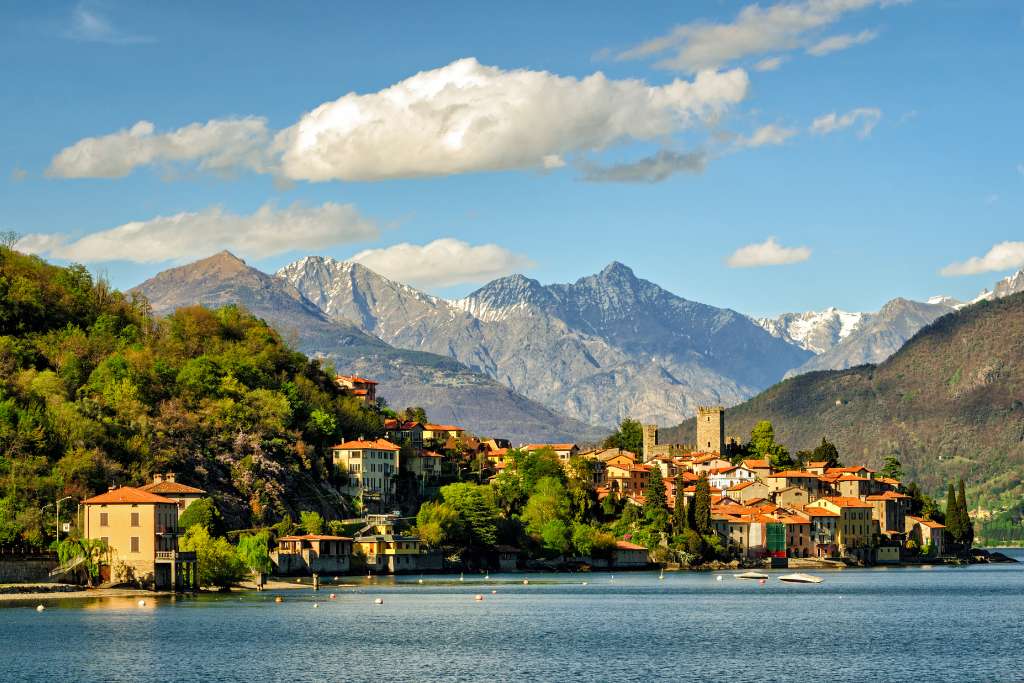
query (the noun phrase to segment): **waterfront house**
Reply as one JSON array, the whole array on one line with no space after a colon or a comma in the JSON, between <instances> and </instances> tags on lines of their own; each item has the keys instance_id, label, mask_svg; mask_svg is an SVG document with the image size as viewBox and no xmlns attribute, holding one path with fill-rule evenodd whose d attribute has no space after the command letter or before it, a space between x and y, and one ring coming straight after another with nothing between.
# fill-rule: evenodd
<instances>
[{"instance_id":1,"label":"waterfront house","mask_svg":"<svg viewBox=\"0 0 1024 683\"><path fill-rule=\"evenodd\" d=\"M944 554L946 549L945 544L946 528L943 524L924 518L907 515L905 519L907 539L914 541L923 552L926 548L931 549L932 553L940 556Z\"/></svg>"},{"instance_id":2,"label":"waterfront house","mask_svg":"<svg viewBox=\"0 0 1024 683\"><path fill-rule=\"evenodd\" d=\"M343 574L349 571L352 552L353 538L328 535L309 534L285 536L278 539L277 548L271 552L271 560L275 567L275 573L279 575L306 575L319 574L332 575Z\"/></svg>"},{"instance_id":3,"label":"waterfront house","mask_svg":"<svg viewBox=\"0 0 1024 683\"><path fill-rule=\"evenodd\" d=\"M838 513L839 517L836 528L835 542L841 554L850 554L861 556L860 550L870 546L873 532L872 515L873 506L869 503L856 498L840 497L825 497L808 504L804 509L817 508L825 509Z\"/></svg>"},{"instance_id":4,"label":"waterfront house","mask_svg":"<svg viewBox=\"0 0 1024 683\"><path fill-rule=\"evenodd\" d=\"M204 496L207 492L202 489L177 482L175 473L169 472L165 474L155 474L152 482L142 486L138 489L172 500L177 504L179 518L191 503Z\"/></svg>"},{"instance_id":5,"label":"waterfront house","mask_svg":"<svg viewBox=\"0 0 1024 683\"><path fill-rule=\"evenodd\" d=\"M86 538L103 541L107 547L106 556L100 567L102 580L120 583L133 583L161 590L198 590L198 578L195 553L178 551L178 526L179 510L177 501L132 487L119 487L83 501L85 525L84 534Z\"/></svg>"},{"instance_id":6,"label":"waterfront house","mask_svg":"<svg viewBox=\"0 0 1024 683\"><path fill-rule=\"evenodd\" d=\"M781 522L785 525L786 539L786 551L788 557L804 558L809 557L814 553L814 544L812 530L813 526L810 518L806 518L798 515L789 515L781 518Z\"/></svg>"},{"instance_id":7,"label":"waterfront house","mask_svg":"<svg viewBox=\"0 0 1024 683\"><path fill-rule=\"evenodd\" d=\"M817 507L805 506L796 510L798 515L806 516L812 525L810 531L812 552L815 557L823 558L834 557L839 554L839 548L836 539L840 514L824 507Z\"/></svg>"},{"instance_id":8,"label":"waterfront house","mask_svg":"<svg viewBox=\"0 0 1024 683\"><path fill-rule=\"evenodd\" d=\"M376 404L376 389L378 382L354 375L337 375L334 382L340 387L347 390L350 394L360 399L366 403L372 405Z\"/></svg>"},{"instance_id":9,"label":"waterfront house","mask_svg":"<svg viewBox=\"0 0 1024 683\"><path fill-rule=\"evenodd\" d=\"M498 544L495 548L499 568L503 571L513 571L518 568L519 563L522 553L521 549L513 546L503 545Z\"/></svg>"},{"instance_id":10,"label":"waterfront house","mask_svg":"<svg viewBox=\"0 0 1024 683\"><path fill-rule=\"evenodd\" d=\"M419 558L421 553L422 542L418 537L388 533L358 536L354 540L355 553L362 561L366 570L375 573L398 574L421 570Z\"/></svg>"},{"instance_id":11,"label":"waterfront house","mask_svg":"<svg viewBox=\"0 0 1024 683\"><path fill-rule=\"evenodd\" d=\"M396 492L396 477L399 471L400 447L393 443L383 439L379 439L371 441L360 439L342 443L331 447L332 458L334 466L346 479L342 487L343 492L351 496L360 497L366 502L375 502L382 506L392 503Z\"/></svg>"},{"instance_id":12,"label":"waterfront house","mask_svg":"<svg viewBox=\"0 0 1024 683\"><path fill-rule=\"evenodd\" d=\"M649 550L644 546L625 541L617 541L613 553L613 561L612 566L620 568L643 568L650 564Z\"/></svg>"}]
</instances>

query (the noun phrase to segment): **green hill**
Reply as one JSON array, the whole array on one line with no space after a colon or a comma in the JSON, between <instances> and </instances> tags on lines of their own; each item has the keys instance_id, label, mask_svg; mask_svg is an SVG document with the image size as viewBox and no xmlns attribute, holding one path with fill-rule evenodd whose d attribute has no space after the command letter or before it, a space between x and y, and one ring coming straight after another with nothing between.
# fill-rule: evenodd
<instances>
[{"instance_id":1,"label":"green hill","mask_svg":"<svg viewBox=\"0 0 1024 683\"><path fill-rule=\"evenodd\" d=\"M949 481L963 477L987 506L1005 507L1024 490L1024 294L977 304L942 317L916 334L895 354L881 365L865 365L842 371L813 372L781 382L748 401L727 411L727 433L747 437L757 420L766 419L773 423L777 439L793 451L813 448L825 435L836 444L844 461L879 466L886 455L897 454L909 476L928 491L937 492ZM664 432L664 441L692 442L695 428L692 419Z\"/></svg>"},{"instance_id":2,"label":"green hill","mask_svg":"<svg viewBox=\"0 0 1024 683\"><path fill-rule=\"evenodd\" d=\"M321 483L326 468L326 447L343 434L379 434L380 418L356 399L343 395L317 363L290 349L273 329L238 306L212 311L199 307L183 308L164 318L152 317L146 300L130 298L93 279L82 266L61 267L0 247L0 544L20 541L45 542L54 524L52 501L67 494L79 500L106 489L111 483L140 485L157 472L175 471L179 481L209 490L231 528L271 522L302 509L326 511L338 503L338 496Z\"/></svg>"}]
</instances>

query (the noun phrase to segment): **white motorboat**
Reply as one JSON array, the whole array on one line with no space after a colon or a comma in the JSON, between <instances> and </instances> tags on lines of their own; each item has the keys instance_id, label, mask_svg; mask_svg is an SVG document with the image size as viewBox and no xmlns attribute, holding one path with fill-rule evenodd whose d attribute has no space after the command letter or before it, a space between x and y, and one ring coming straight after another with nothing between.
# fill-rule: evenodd
<instances>
[{"instance_id":1,"label":"white motorboat","mask_svg":"<svg viewBox=\"0 0 1024 683\"><path fill-rule=\"evenodd\" d=\"M769 578L767 574L759 572L753 571L749 571L744 573L734 575L735 578L740 579L751 579L756 580Z\"/></svg>"},{"instance_id":2,"label":"white motorboat","mask_svg":"<svg viewBox=\"0 0 1024 683\"><path fill-rule=\"evenodd\" d=\"M779 581L794 583L808 583L815 584L822 583L824 579L820 577L802 573L786 574L779 577Z\"/></svg>"}]
</instances>

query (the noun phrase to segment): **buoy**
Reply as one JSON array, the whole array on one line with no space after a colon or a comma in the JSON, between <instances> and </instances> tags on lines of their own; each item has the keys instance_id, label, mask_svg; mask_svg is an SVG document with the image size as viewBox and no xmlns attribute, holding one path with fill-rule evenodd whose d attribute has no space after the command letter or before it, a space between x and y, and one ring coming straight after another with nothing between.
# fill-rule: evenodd
<instances>
[{"instance_id":1,"label":"buoy","mask_svg":"<svg viewBox=\"0 0 1024 683\"><path fill-rule=\"evenodd\" d=\"M492 590L491 593L493 595L497 593L497 591L496 590Z\"/></svg>"},{"instance_id":2,"label":"buoy","mask_svg":"<svg viewBox=\"0 0 1024 683\"><path fill-rule=\"evenodd\" d=\"M527 585L529 584L529 580L528 579L524 579L523 581L523 585Z\"/></svg>"},{"instance_id":3,"label":"buoy","mask_svg":"<svg viewBox=\"0 0 1024 683\"><path fill-rule=\"evenodd\" d=\"M313 608L318 608L318 603L313 603Z\"/></svg>"},{"instance_id":4,"label":"buoy","mask_svg":"<svg viewBox=\"0 0 1024 683\"><path fill-rule=\"evenodd\" d=\"M336 595L333 593L332 592L329 596L329 599L333 600L336 599Z\"/></svg>"},{"instance_id":5,"label":"buoy","mask_svg":"<svg viewBox=\"0 0 1024 683\"><path fill-rule=\"evenodd\" d=\"M423 584L424 582L424 580L423 579L419 579L418 582L419 584Z\"/></svg>"},{"instance_id":6,"label":"buoy","mask_svg":"<svg viewBox=\"0 0 1024 683\"><path fill-rule=\"evenodd\" d=\"M588 584L589 583L585 581L583 582L582 583L583 586L587 586Z\"/></svg>"},{"instance_id":7,"label":"buoy","mask_svg":"<svg viewBox=\"0 0 1024 683\"><path fill-rule=\"evenodd\" d=\"M483 595L479 594L478 594L474 596L474 600L477 601L483 601L484 599Z\"/></svg>"},{"instance_id":8,"label":"buoy","mask_svg":"<svg viewBox=\"0 0 1024 683\"><path fill-rule=\"evenodd\" d=\"M275 596L275 603L281 603L283 602L283 598L281 596L277 596L276 598Z\"/></svg>"},{"instance_id":9,"label":"buoy","mask_svg":"<svg viewBox=\"0 0 1024 683\"><path fill-rule=\"evenodd\" d=\"M764 585L766 584L766 580L764 579L759 579L758 583L760 584L758 585Z\"/></svg>"},{"instance_id":10,"label":"buoy","mask_svg":"<svg viewBox=\"0 0 1024 683\"><path fill-rule=\"evenodd\" d=\"M464 575L462 574L460 574L459 581L464 581Z\"/></svg>"},{"instance_id":11,"label":"buoy","mask_svg":"<svg viewBox=\"0 0 1024 683\"><path fill-rule=\"evenodd\" d=\"M376 598L374 602L374 603L378 605L382 605L384 602L383 598Z\"/></svg>"},{"instance_id":12,"label":"buoy","mask_svg":"<svg viewBox=\"0 0 1024 683\"><path fill-rule=\"evenodd\" d=\"M297 578L296 581L296 583L301 583L301 578Z\"/></svg>"},{"instance_id":13,"label":"buoy","mask_svg":"<svg viewBox=\"0 0 1024 683\"><path fill-rule=\"evenodd\" d=\"M140 599L137 604L138 604L139 607L144 607L146 606L146 602L144 599Z\"/></svg>"},{"instance_id":14,"label":"buoy","mask_svg":"<svg viewBox=\"0 0 1024 683\"><path fill-rule=\"evenodd\" d=\"M719 581L723 581L723 577L722 575L718 575L717 577L716 575L716 580Z\"/></svg>"},{"instance_id":15,"label":"buoy","mask_svg":"<svg viewBox=\"0 0 1024 683\"><path fill-rule=\"evenodd\" d=\"M485 577L485 580L490 580L490 577L488 573Z\"/></svg>"},{"instance_id":16,"label":"buoy","mask_svg":"<svg viewBox=\"0 0 1024 683\"><path fill-rule=\"evenodd\" d=\"M36 607L36 611L38 612L42 612L46 609L44 605L40 604Z\"/></svg>"}]
</instances>

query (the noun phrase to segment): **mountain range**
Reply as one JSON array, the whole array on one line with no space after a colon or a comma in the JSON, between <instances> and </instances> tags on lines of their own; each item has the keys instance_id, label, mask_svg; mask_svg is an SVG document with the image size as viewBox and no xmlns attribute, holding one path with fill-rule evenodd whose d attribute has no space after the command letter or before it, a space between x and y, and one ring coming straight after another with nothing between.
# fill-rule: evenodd
<instances>
[{"instance_id":1,"label":"mountain range","mask_svg":"<svg viewBox=\"0 0 1024 683\"><path fill-rule=\"evenodd\" d=\"M999 291L1004 294L952 312L925 326L886 361L837 371L811 372L783 381L755 397L727 411L727 432L744 438L759 420L771 420L777 439L793 450L814 448L824 436L835 443L844 461L879 467L885 456L896 454L910 477L928 491L943 489L946 483L962 477L990 497L1005 492L1020 494L1024 486L1024 293L1010 294L1008 286ZM691 441L695 426L692 418L677 427L661 430L660 436L667 442Z\"/></svg>"}]
</instances>

